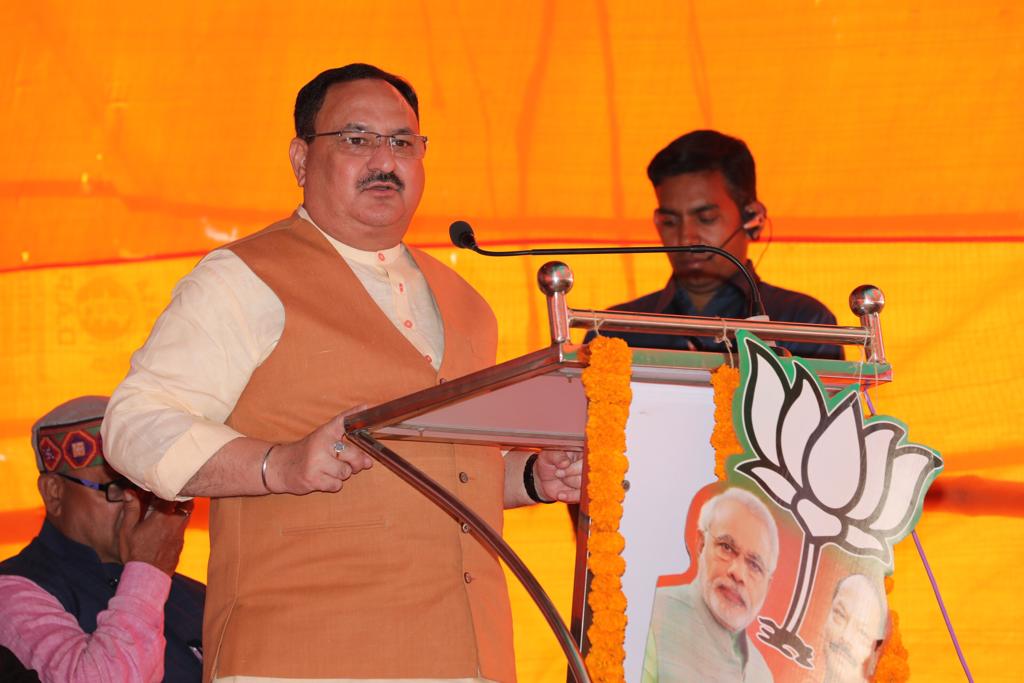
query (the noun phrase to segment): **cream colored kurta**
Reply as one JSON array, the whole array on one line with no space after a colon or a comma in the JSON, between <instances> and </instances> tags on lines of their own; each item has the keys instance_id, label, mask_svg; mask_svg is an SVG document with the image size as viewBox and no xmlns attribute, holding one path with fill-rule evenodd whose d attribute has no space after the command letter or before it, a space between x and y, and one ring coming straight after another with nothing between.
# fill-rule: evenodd
<instances>
[{"instance_id":1,"label":"cream colored kurta","mask_svg":"<svg viewBox=\"0 0 1024 683\"><path fill-rule=\"evenodd\" d=\"M154 325L148 340L131 358L131 371L112 395L105 420L102 427L105 448L118 469L144 487L171 501L215 451L240 435L224 423L253 372L275 349L285 326L285 309L275 294L231 250L221 249L212 252L176 285L170 304ZM445 349L442 321L426 281L404 244L377 252L360 251L321 233L338 252L391 323L438 369ZM302 206L295 214L315 225ZM219 354L209 355L210 337Z\"/></svg>"}]
</instances>

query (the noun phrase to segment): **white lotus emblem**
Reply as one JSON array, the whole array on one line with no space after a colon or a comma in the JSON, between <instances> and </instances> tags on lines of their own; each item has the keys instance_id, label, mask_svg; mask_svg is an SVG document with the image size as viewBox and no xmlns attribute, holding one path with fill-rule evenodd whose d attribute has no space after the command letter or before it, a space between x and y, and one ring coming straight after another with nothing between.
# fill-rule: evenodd
<instances>
[{"instance_id":1,"label":"white lotus emblem","mask_svg":"<svg viewBox=\"0 0 1024 683\"><path fill-rule=\"evenodd\" d=\"M804 543L794 595L783 626L761 616L759 638L808 668L814 651L796 635L808 605L822 546L832 543L853 556L873 557L892 567L892 543L906 535L921 506L925 490L943 466L939 453L919 444L905 443L906 427L889 417L873 417L865 420L857 387L849 387L831 400L815 375L798 360L792 361L790 374L772 351L754 337L740 333L747 378L742 394L742 433L748 446L746 454L756 456L739 464L736 469L754 480L779 506L790 511L804 532Z\"/></svg>"}]
</instances>

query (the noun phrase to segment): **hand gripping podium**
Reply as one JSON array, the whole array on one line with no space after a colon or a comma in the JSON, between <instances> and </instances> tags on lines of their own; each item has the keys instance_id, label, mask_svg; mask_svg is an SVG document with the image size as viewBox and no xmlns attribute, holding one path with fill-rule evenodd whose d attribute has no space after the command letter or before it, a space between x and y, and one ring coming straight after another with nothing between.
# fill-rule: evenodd
<instances>
[{"instance_id":1,"label":"hand gripping podium","mask_svg":"<svg viewBox=\"0 0 1024 683\"><path fill-rule=\"evenodd\" d=\"M496 551L538 604L567 655L571 679L589 681L579 650L586 651L588 573L586 567L588 524L586 492L581 499L571 631L567 629L534 577L496 532L457 499L380 441L416 440L511 447L585 449L587 402L580 377L587 364L588 347L570 342L570 329L712 336L733 339L739 330L749 330L763 340L809 341L863 347L865 362L806 360L831 391L855 383L877 384L891 380L891 369L885 360L878 315L885 302L879 289L866 285L851 293L851 306L863 325L854 327L577 310L568 308L565 297L572 285L572 274L564 263L552 262L541 267L537 279L547 298L552 345L500 364L353 414L346 419L347 438L428 497ZM724 363L735 363L728 354L634 349L631 382L633 397L627 429L627 449L630 461L620 530L626 540L623 588L628 599L626 641L626 681L640 682L640 671L656 579L686 560L666 552L669 543L678 543L682 521L697 491L714 480L714 454L709 441L714 419L710 373Z\"/></svg>"}]
</instances>

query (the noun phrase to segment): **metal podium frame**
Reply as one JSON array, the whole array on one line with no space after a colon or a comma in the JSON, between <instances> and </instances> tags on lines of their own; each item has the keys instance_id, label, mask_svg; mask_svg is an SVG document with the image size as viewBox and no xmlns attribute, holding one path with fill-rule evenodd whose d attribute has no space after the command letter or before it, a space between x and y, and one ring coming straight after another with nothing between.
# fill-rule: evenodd
<instances>
[{"instance_id":1,"label":"metal podium frame","mask_svg":"<svg viewBox=\"0 0 1024 683\"><path fill-rule=\"evenodd\" d=\"M564 262L548 262L538 272L538 284L548 299L550 346L485 369L346 416L346 434L352 442L433 501L497 553L528 591L549 623L569 661L570 674L580 683L590 682L579 650L585 639L581 629L586 585L577 580L573 600L573 637L535 577L496 531L454 496L380 441L419 440L534 448L584 448L585 400L579 376L587 365L588 347L570 342L570 330L637 332L733 338L738 330L748 330L768 341L807 341L863 347L865 362L806 360L828 387L837 389L855 382L875 385L891 381L892 371L885 358L879 317L885 298L879 289L868 284L855 289L850 297L851 310L860 318L861 326L856 327L570 309L565 301L574 279ZM634 350L633 381L686 384L709 384L712 370L731 360L723 353ZM494 410L505 400L519 400L527 414L522 424L510 424L509 412ZM586 560L587 517L583 513L577 533L577 567ZM570 411L573 419L565 419L547 403L523 401L523 395L545 395L558 411Z\"/></svg>"}]
</instances>

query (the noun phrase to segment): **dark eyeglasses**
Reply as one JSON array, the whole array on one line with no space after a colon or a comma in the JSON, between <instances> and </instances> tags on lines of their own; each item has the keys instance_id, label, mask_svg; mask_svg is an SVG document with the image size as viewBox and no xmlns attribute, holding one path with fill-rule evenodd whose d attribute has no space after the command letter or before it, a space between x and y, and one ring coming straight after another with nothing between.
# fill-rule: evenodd
<instances>
[{"instance_id":1,"label":"dark eyeglasses","mask_svg":"<svg viewBox=\"0 0 1024 683\"><path fill-rule=\"evenodd\" d=\"M93 481L79 478L58 472L58 476L86 487L94 490L103 492L107 501L112 503L125 501L125 491L128 489L136 489L135 485L126 477L122 477L106 483L100 483Z\"/></svg>"}]
</instances>

